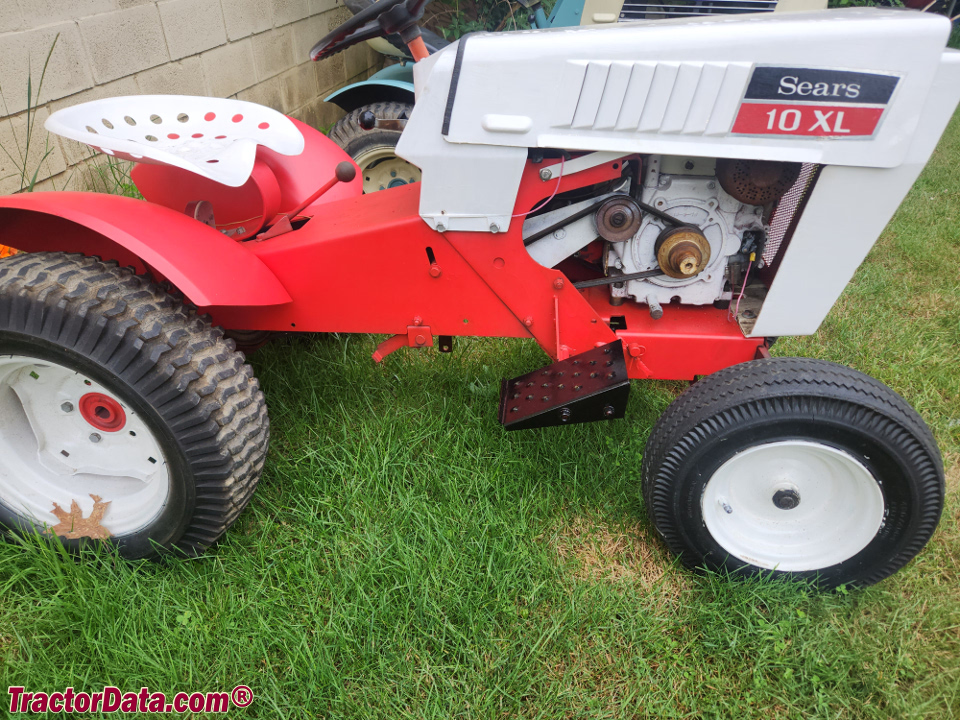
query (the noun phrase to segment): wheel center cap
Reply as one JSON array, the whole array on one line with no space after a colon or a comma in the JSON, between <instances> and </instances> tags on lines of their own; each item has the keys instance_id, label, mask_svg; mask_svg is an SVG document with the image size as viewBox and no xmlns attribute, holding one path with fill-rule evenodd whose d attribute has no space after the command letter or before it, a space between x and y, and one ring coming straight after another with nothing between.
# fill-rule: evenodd
<instances>
[{"instance_id":1,"label":"wheel center cap","mask_svg":"<svg viewBox=\"0 0 960 720\"><path fill-rule=\"evenodd\" d=\"M126 415L122 407L116 400L102 393L88 393L79 400L79 408L83 417L90 425L99 430L107 432L116 432L122 429L126 423Z\"/></svg>"},{"instance_id":2,"label":"wheel center cap","mask_svg":"<svg viewBox=\"0 0 960 720\"><path fill-rule=\"evenodd\" d=\"M772 499L775 506L784 510L790 510L796 508L800 502L800 495L795 489L789 488L777 490L774 494Z\"/></svg>"}]
</instances>

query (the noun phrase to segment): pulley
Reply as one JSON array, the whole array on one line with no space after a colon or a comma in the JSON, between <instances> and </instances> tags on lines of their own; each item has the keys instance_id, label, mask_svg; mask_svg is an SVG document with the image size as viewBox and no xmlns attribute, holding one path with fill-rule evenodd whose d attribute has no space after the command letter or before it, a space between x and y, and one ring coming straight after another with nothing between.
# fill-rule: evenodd
<instances>
[{"instance_id":1,"label":"pulley","mask_svg":"<svg viewBox=\"0 0 960 720\"><path fill-rule=\"evenodd\" d=\"M710 244L698 228L690 226L666 227L656 239L655 250L658 264L663 273L673 278L682 279L692 278L706 268L710 260L711 254Z\"/></svg>"},{"instance_id":2,"label":"pulley","mask_svg":"<svg viewBox=\"0 0 960 720\"><path fill-rule=\"evenodd\" d=\"M602 238L610 242L616 243L630 241L639 230L641 222L641 210L637 202L629 196L616 196L608 199L599 207L596 213L596 222L598 233Z\"/></svg>"}]
</instances>

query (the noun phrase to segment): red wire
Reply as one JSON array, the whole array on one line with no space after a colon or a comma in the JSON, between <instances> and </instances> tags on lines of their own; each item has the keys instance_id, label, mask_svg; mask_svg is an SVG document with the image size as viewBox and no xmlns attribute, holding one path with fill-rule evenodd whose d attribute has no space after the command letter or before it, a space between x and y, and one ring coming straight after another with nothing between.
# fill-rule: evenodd
<instances>
[{"instance_id":1,"label":"red wire","mask_svg":"<svg viewBox=\"0 0 960 720\"><path fill-rule=\"evenodd\" d=\"M734 318L737 318L739 316L739 312L740 302L745 292L745 289L749 275L750 269L752 265L752 262L750 262L745 273L743 284L739 295L737 299L736 305L734 313Z\"/></svg>"},{"instance_id":2,"label":"red wire","mask_svg":"<svg viewBox=\"0 0 960 720\"><path fill-rule=\"evenodd\" d=\"M560 163L560 173L557 179L557 183L552 194L544 201L529 211L522 213L512 215L513 218L520 217L524 217L546 206L557 194L563 174L564 162L564 158L561 154Z\"/></svg>"}]
</instances>

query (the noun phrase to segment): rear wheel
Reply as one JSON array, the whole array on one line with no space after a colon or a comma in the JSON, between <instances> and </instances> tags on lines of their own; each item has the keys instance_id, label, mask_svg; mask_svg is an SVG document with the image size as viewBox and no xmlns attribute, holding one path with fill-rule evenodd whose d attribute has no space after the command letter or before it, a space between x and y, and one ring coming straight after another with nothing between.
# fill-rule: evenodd
<instances>
[{"instance_id":1,"label":"rear wheel","mask_svg":"<svg viewBox=\"0 0 960 720\"><path fill-rule=\"evenodd\" d=\"M348 153L361 170L364 192L368 193L421 181L420 169L396 155L396 147L402 132L377 129L366 131L359 124L360 115L369 110L377 119L408 119L412 110L413 104L393 102L382 102L361 106L346 115L331 128L329 137Z\"/></svg>"},{"instance_id":2,"label":"rear wheel","mask_svg":"<svg viewBox=\"0 0 960 720\"><path fill-rule=\"evenodd\" d=\"M892 574L918 553L932 536L942 510L944 487L942 461L931 432L912 408L890 388L852 369L822 361L793 358L774 358L737 365L707 377L686 390L658 421L650 437L643 462L643 490L650 519L671 548L687 565L742 574L765 572L816 581L823 587L872 584Z\"/></svg>"},{"instance_id":3,"label":"rear wheel","mask_svg":"<svg viewBox=\"0 0 960 720\"><path fill-rule=\"evenodd\" d=\"M270 432L265 402L251 369L222 333L154 284L114 265L78 255L39 253L22 254L0 261L0 523L9 530L58 535L71 550L92 539L112 541L126 558L150 557L170 548L197 555L216 541L235 520L250 499L262 469Z\"/></svg>"}]
</instances>

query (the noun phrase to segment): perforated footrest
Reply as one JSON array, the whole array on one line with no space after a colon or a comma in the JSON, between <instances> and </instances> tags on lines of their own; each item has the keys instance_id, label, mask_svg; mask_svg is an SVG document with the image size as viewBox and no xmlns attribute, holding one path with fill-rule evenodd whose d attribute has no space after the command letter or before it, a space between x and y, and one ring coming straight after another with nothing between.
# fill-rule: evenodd
<instances>
[{"instance_id":1,"label":"perforated footrest","mask_svg":"<svg viewBox=\"0 0 960 720\"><path fill-rule=\"evenodd\" d=\"M625 415L630 385L625 362L622 343L618 340L601 347L579 354L527 374L502 383L499 413L500 420L506 430L514 430L573 424L621 418Z\"/></svg>"}]
</instances>

